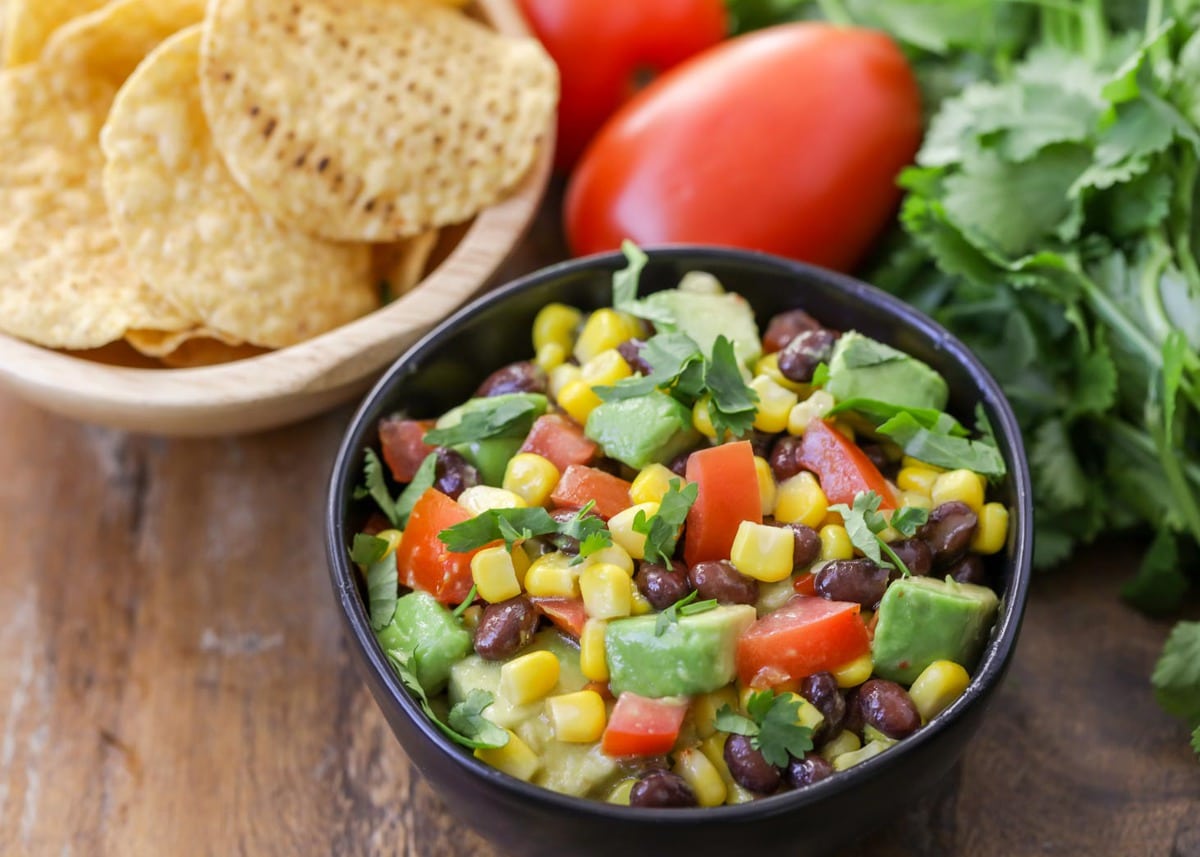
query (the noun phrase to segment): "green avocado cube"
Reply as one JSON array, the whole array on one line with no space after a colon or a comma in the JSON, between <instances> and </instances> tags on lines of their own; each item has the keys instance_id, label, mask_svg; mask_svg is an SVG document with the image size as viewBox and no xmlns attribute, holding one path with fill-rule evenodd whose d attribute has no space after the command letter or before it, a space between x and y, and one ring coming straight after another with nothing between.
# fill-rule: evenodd
<instances>
[{"instance_id":1,"label":"green avocado cube","mask_svg":"<svg viewBox=\"0 0 1200 857\"><path fill-rule=\"evenodd\" d=\"M439 693L446 684L452 665L464 658L472 649L472 636L451 612L426 592L414 591L398 599L391 623L375 633L380 644L386 651L403 651L415 654L416 676L426 694L433 695Z\"/></svg>"},{"instance_id":2,"label":"green avocado cube","mask_svg":"<svg viewBox=\"0 0 1200 857\"><path fill-rule=\"evenodd\" d=\"M870 399L904 407L943 410L948 400L948 387L944 379L931 367L919 360L855 331L849 331L840 337L832 353L825 389L839 401L860 398Z\"/></svg>"},{"instance_id":3,"label":"green avocado cube","mask_svg":"<svg viewBox=\"0 0 1200 857\"><path fill-rule=\"evenodd\" d=\"M642 303L673 317L677 329L693 339L706 357L711 354L718 335L730 340L740 364L751 367L761 355L761 341L752 306L743 296L732 292L713 294L677 289L671 289L654 293L643 299Z\"/></svg>"},{"instance_id":4,"label":"green avocado cube","mask_svg":"<svg viewBox=\"0 0 1200 857\"><path fill-rule=\"evenodd\" d=\"M912 683L928 665L938 660L950 660L970 670L978 657L998 610L999 601L995 593L987 587L927 577L909 577L897 581L888 587L877 612L877 623L872 645L875 673L881 677L907 685Z\"/></svg>"},{"instance_id":5,"label":"green avocado cube","mask_svg":"<svg viewBox=\"0 0 1200 857\"><path fill-rule=\"evenodd\" d=\"M586 436L601 445L607 455L635 469L639 470L651 463L663 463L695 445L700 437L693 427L691 411L671 396L656 390L646 395L604 402L595 408L588 417L585 429Z\"/></svg>"}]
</instances>

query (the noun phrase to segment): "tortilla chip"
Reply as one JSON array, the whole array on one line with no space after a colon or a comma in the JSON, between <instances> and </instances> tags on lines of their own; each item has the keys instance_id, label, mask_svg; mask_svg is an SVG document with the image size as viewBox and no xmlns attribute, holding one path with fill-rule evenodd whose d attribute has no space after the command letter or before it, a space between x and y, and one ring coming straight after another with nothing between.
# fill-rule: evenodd
<instances>
[{"instance_id":1,"label":"tortilla chip","mask_svg":"<svg viewBox=\"0 0 1200 857\"><path fill-rule=\"evenodd\" d=\"M10 67L32 62L38 59L49 37L60 27L69 21L103 6L108 0L7 0L3 65Z\"/></svg>"},{"instance_id":2,"label":"tortilla chip","mask_svg":"<svg viewBox=\"0 0 1200 857\"><path fill-rule=\"evenodd\" d=\"M373 253L373 268L376 280L385 285L387 298L394 299L413 289L423 278L439 238L439 230L431 230L403 241L389 244L375 245Z\"/></svg>"}]
</instances>

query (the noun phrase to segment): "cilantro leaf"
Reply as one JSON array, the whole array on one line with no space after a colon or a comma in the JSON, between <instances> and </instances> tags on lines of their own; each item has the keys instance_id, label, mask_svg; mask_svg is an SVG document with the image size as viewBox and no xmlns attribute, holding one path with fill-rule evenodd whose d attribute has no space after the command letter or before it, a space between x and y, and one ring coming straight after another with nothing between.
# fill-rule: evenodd
<instances>
[{"instance_id":1,"label":"cilantro leaf","mask_svg":"<svg viewBox=\"0 0 1200 857\"><path fill-rule=\"evenodd\" d=\"M394 670L405 686L413 693L424 712L445 735L457 743L471 749L493 749L504 746L508 743L509 737L507 732L501 729L499 733L494 733L482 726L478 736L464 734L441 720L435 712L425 691L417 677L416 668L419 657L419 649L413 652L398 650L387 650L386 655ZM463 710L459 717L464 723L473 722L472 714L480 714L487 706L476 696L477 713L473 707Z\"/></svg>"},{"instance_id":2,"label":"cilantro leaf","mask_svg":"<svg viewBox=\"0 0 1200 857\"><path fill-rule=\"evenodd\" d=\"M436 473L437 457L436 453L430 453L422 461L409 484L405 487L395 501L396 525L400 528L406 527L413 508L422 495L433 486L436 480Z\"/></svg>"},{"instance_id":3,"label":"cilantro leaf","mask_svg":"<svg viewBox=\"0 0 1200 857\"><path fill-rule=\"evenodd\" d=\"M1200 726L1197 726L1192 733L1191 741L1191 745L1195 753L1200 757Z\"/></svg>"},{"instance_id":4,"label":"cilantro leaf","mask_svg":"<svg viewBox=\"0 0 1200 857\"><path fill-rule=\"evenodd\" d=\"M902 413L908 414L922 427L939 434L966 437L970 433L955 418L945 412L926 408L913 408L873 399L855 397L838 401L828 413L835 414L853 410L877 426L885 423Z\"/></svg>"},{"instance_id":5,"label":"cilantro leaf","mask_svg":"<svg viewBox=\"0 0 1200 857\"><path fill-rule=\"evenodd\" d=\"M489 720L483 715L483 711L494 703L493 693L475 687L468 694L466 698L453 706L448 715L449 726L460 734L474 741L478 746L503 747L509 739L506 731Z\"/></svg>"},{"instance_id":6,"label":"cilantro leaf","mask_svg":"<svg viewBox=\"0 0 1200 857\"><path fill-rule=\"evenodd\" d=\"M755 736L758 732L758 725L751 719L734 711L726 704L717 711L714 721L715 728L720 731L747 736Z\"/></svg>"},{"instance_id":7,"label":"cilantro leaf","mask_svg":"<svg viewBox=\"0 0 1200 857\"><path fill-rule=\"evenodd\" d=\"M587 503L568 520L559 524L558 533L579 540L579 554L571 564L577 564L598 551L611 546L612 542L611 533L602 519L595 515L590 514L596 503L592 500Z\"/></svg>"},{"instance_id":8,"label":"cilantro leaf","mask_svg":"<svg viewBox=\"0 0 1200 857\"><path fill-rule=\"evenodd\" d=\"M619 310L623 309L625 305L632 303L637 299L638 286L641 273L648 262L648 256L633 242L627 239L622 242L621 249L627 261L627 266L614 272L612 280L613 286L613 307Z\"/></svg>"},{"instance_id":9,"label":"cilantro leaf","mask_svg":"<svg viewBox=\"0 0 1200 857\"><path fill-rule=\"evenodd\" d=\"M1200 725L1200 622L1185 622L1177 623L1167 640L1153 673L1152 678L1156 698L1161 707L1169 713L1185 719L1193 729Z\"/></svg>"},{"instance_id":10,"label":"cilantro leaf","mask_svg":"<svg viewBox=\"0 0 1200 857\"><path fill-rule=\"evenodd\" d=\"M830 373L830 369L827 363L822 360L814 369L811 381L811 387L818 388L824 387L828 381Z\"/></svg>"},{"instance_id":11,"label":"cilantro leaf","mask_svg":"<svg viewBox=\"0 0 1200 857\"><path fill-rule=\"evenodd\" d=\"M391 621L395 612L398 598L398 574L395 551L371 564L366 573L368 595L369 617L372 628L377 631L387 626Z\"/></svg>"},{"instance_id":12,"label":"cilantro leaf","mask_svg":"<svg viewBox=\"0 0 1200 857\"><path fill-rule=\"evenodd\" d=\"M352 562L363 567L370 566L382 558L388 547L388 541L363 533L358 533L354 537L350 554Z\"/></svg>"},{"instance_id":13,"label":"cilantro leaf","mask_svg":"<svg viewBox=\"0 0 1200 857\"><path fill-rule=\"evenodd\" d=\"M679 607L677 612L681 616L691 616L711 611L717 607L720 603L715 599L709 599L702 601L698 601Z\"/></svg>"},{"instance_id":14,"label":"cilantro leaf","mask_svg":"<svg viewBox=\"0 0 1200 857\"><path fill-rule=\"evenodd\" d=\"M492 509L439 532L438 537L451 552L466 553L497 541L504 541L506 548L511 552L514 543L524 539L558 532L558 523L542 507Z\"/></svg>"},{"instance_id":15,"label":"cilantro leaf","mask_svg":"<svg viewBox=\"0 0 1200 857\"><path fill-rule=\"evenodd\" d=\"M691 392L695 370L702 366L704 359L699 347L691 337L679 332L658 333L646 341L640 356L653 369L650 375L624 379L611 386L599 386L594 389L598 397L606 401L644 396L656 389L670 391L673 386L684 384L686 389L680 392Z\"/></svg>"},{"instance_id":16,"label":"cilantro leaf","mask_svg":"<svg viewBox=\"0 0 1200 857\"><path fill-rule=\"evenodd\" d=\"M1175 535L1168 527L1160 529L1140 564L1136 575L1122 586L1121 595L1137 608L1148 613L1161 615L1178 608L1189 585L1189 580L1179 567L1179 553Z\"/></svg>"},{"instance_id":17,"label":"cilantro leaf","mask_svg":"<svg viewBox=\"0 0 1200 857\"><path fill-rule=\"evenodd\" d=\"M460 602L450 614L456 619L460 619L467 609L473 604L477 597L478 589L477 584L473 583L462 602Z\"/></svg>"},{"instance_id":18,"label":"cilantro leaf","mask_svg":"<svg viewBox=\"0 0 1200 857\"><path fill-rule=\"evenodd\" d=\"M671 624L677 623L680 609L692 604L698 596L698 591L693 590L658 614L655 629L655 636L662 636Z\"/></svg>"},{"instance_id":19,"label":"cilantro leaf","mask_svg":"<svg viewBox=\"0 0 1200 857\"><path fill-rule=\"evenodd\" d=\"M475 403L472 409L464 412L459 422L450 426L432 429L425 434L424 443L436 446L451 446L494 437L523 435L529 431L538 408L534 401L525 396L513 395L471 400Z\"/></svg>"},{"instance_id":20,"label":"cilantro leaf","mask_svg":"<svg viewBox=\"0 0 1200 857\"><path fill-rule=\"evenodd\" d=\"M353 495L355 499L362 499L369 496L373 499L380 510L393 526L398 526L399 516L387 485L383 470L383 465L374 449L368 448L364 453L364 485L357 487Z\"/></svg>"},{"instance_id":21,"label":"cilantro leaf","mask_svg":"<svg viewBox=\"0 0 1200 857\"><path fill-rule=\"evenodd\" d=\"M717 438L723 438L727 433L739 438L751 429L756 413L758 394L744 381L732 342L723 335L719 335L714 343L711 358L705 369L704 384L710 392L709 412Z\"/></svg>"},{"instance_id":22,"label":"cilantro leaf","mask_svg":"<svg viewBox=\"0 0 1200 857\"><path fill-rule=\"evenodd\" d=\"M633 531L646 535L644 553L645 560L669 567L674 553L681 528L686 520L688 513L698 496L698 483L685 483L679 478L671 480L660 502L658 512L647 519L644 512L639 510L633 523Z\"/></svg>"},{"instance_id":23,"label":"cilantro leaf","mask_svg":"<svg viewBox=\"0 0 1200 857\"><path fill-rule=\"evenodd\" d=\"M905 411L898 414L878 427L879 433L890 438L900 445L906 454L925 462L949 469L969 469L991 479L998 479L1006 473L1004 461L997 448L983 440L972 440L924 427L912 414Z\"/></svg>"},{"instance_id":24,"label":"cilantro leaf","mask_svg":"<svg viewBox=\"0 0 1200 857\"><path fill-rule=\"evenodd\" d=\"M777 694L770 690L761 690L752 694L747 702L747 716L736 713L727 704L718 710L714 723L718 730L750 737L752 746L760 751L767 762L778 767L787 765L791 756L801 757L813 748L812 729L799 724L799 711L804 702L798 695L789 693Z\"/></svg>"},{"instance_id":25,"label":"cilantro leaf","mask_svg":"<svg viewBox=\"0 0 1200 857\"><path fill-rule=\"evenodd\" d=\"M883 568L898 568L905 577L912 574L903 561L880 535L889 525L889 519L878 510L883 499L873 491L857 492L850 508L845 504L833 504L828 509L841 515L851 543L866 556ZM906 506L892 512L890 525L904 536L911 537L928 518L928 511L920 508Z\"/></svg>"},{"instance_id":26,"label":"cilantro leaf","mask_svg":"<svg viewBox=\"0 0 1200 857\"><path fill-rule=\"evenodd\" d=\"M904 506L894 512L890 521L890 526L906 538L910 538L914 536L918 528L925 524L928 519L928 510L918 507Z\"/></svg>"}]
</instances>

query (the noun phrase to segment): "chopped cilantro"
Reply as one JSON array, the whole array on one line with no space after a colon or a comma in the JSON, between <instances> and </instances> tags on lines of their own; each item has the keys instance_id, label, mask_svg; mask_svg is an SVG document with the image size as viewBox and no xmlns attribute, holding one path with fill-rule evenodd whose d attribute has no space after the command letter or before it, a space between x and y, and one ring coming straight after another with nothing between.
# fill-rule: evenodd
<instances>
[{"instance_id":1,"label":"chopped cilantro","mask_svg":"<svg viewBox=\"0 0 1200 857\"><path fill-rule=\"evenodd\" d=\"M756 414L757 394L744 380L731 340L722 335L714 342L712 356L705 369L704 383L711 395L709 411L716 437L723 438L727 433L739 438L751 429Z\"/></svg>"},{"instance_id":2,"label":"chopped cilantro","mask_svg":"<svg viewBox=\"0 0 1200 857\"><path fill-rule=\"evenodd\" d=\"M692 604L698 597L698 591L693 590L658 614L655 629L655 636L662 636L670 625L677 622L680 609Z\"/></svg>"},{"instance_id":3,"label":"chopped cilantro","mask_svg":"<svg viewBox=\"0 0 1200 857\"><path fill-rule=\"evenodd\" d=\"M640 357L652 368L651 374L624 379L612 386L597 386L594 391L603 400L617 400L645 396L657 388L682 396L695 396L700 393L697 384L704 359L699 347L692 338L678 331L656 334L645 343Z\"/></svg>"},{"instance_id":4,"label":"chopped cilantro","mask_svg":"<svg viewBox=\"0 0 1200 857\"><path fill-rule=\"evenodd\" d=\"M925 462L949 469L968 469L994 480L1003 476L1006 471L1005 463L997 448L986 440L973 440L956 436L941 426L927 427L910 412L902 411L878 426L879 433L890 438L900 445L906 454Z\"/></svg>"},{"instance_id":5,"label":"chopped cilantro","mask_svg":"<svg viewBox=\"0 0 1200 857\"><path fill-rule=\"evenodd\" d=\"M474 688L468 694L466 698L452 707L449 712L448 719L450 727L460 734L474 741L477 746L498 747L504 746L508 740L507 732L483 716L483 711L494 702L493 694L480 688Z\"/></svg>"},{"instance_id":6,"label":"chopped cilantro","mask_svg":"<svg viewBox=\"0 0 1200 857\"><path fill-rule=\"evenodd\" d=\"M1200 727L1200 622L1184 622L1176 624L1165 644L1152 676L1152 681L1157 701L1168 713L1184 719L1193 730Z\"/></svg>"},{"instance_id":7,"label":"chopped cilantro","mask_svg":"<svg viewBox=\"0 0 1200 857\"><path fill-rule=\"evenodd\" d=\"M698 496L698 483L684 483L682 479L671 479L667 491L661 499L658 512L649 518L639 509L632 526L634 531L645 535L644 558L650 562L655 562L669 567L675 550L680 530L686 520L688 513Z\"/></svg>"},{"instance_id":8,"label":"chopped cilantro","mask_svg":"<svg viewBox=\"0 0 1200 857\"><path fill-rule=\"evenodd\" d=\"M354 537L350 554L352 562L363 567L368 567L382 558L388 547L388 541L363 533L358 533Z\"/></svg>"},{"instance_id":9,"label":"chopped cilantro","mask_svg":"<svg viewBox=\"0 0 1200 857\"><path fill-rule=\"evenodd\" d=\"M425 434L424 443L437 446L450 446L494 437L523 435L530 429L538 407L528 398L521 396L498 396L491 399L476 400L478 405L463 414L462 419L454 425L430 430Z\"/></svg>"},{"instance_id":10,"label":"chopped cilantro","mask_svg":"<svg viewBox=\"0 0 1200 857\"><path fill-rule=\"evenodd\" d=\"M435 712L424 689L417 678L416 664L419 660L419 647L416 651L388 650L386 655L403 684L416 696L419 704L426 714L447 737L463 746L473 749L492 749L504 746L509 742L508 732L498 728L494 731L477 722L484 719L481 712L493 701L490 693L478 689L452 709L448 719L458 723L457 727L443 722ZM475 693L486 694L486 698Z\"/></svg>"},{"instance_id":11,"label":"chopped cilantro","mask_svg":"<svg viewBox=\"0 0 1200 857\"><path fill-rule=\"evenodd\" d=\"M369 448L365 450L363 467L364 475L364 484L356 488L353 495L355 499L372 498L380 510L393 526L398 526L399 519L395 503L391 496L383 470L383 466L376 452Z\"/></svg>"},{"instance_id":12,"label":"chopped cilantro","mask_svg":"<svg viewBox=\"0 0 1200 857\"><path fill-rule=\"evenodd\" d=\"M437 535L450 551L465 553L498 541L503 541L507 550L511 552L515 543L537 536L559 534L577 538L580 542L579 561L598 550L611 545L611 536L605 524L600 518L589 514L595 502L590 502L564 523L557 521L544 509L539 507L527 508L492 509L442 531Z\"/></svg>"},{"instance_id":13,"label":"chopped cilantro","mask_svg":"<svg viewBox=\"0 0 1200 857\"><path fill-rule=\"evenodd\" d=\"M422 495L435 484L436 477L437 453L430 453L423 460L416 471L412 480L401 492L395 501L396 525L401 528L406 527L413 508Z\"/></svg>"},{"instance_id":14,"label":"chopped cilantro","mask_svg":"<svg viewBox=\"0 0 1200 857\"><path fill-rule=\"evenodd\" d=\"M872 490L855 494L852 507L844 504L832 504L828 509L841 515L851 543L876 564L886 568L897 567L906 578L911 572L903 561L880 535L889 526L889 519L878 510L883 499ZM890 525L905 537L911 537L928 518L928 511L917 507L905 506L893 512Z\"/></svg>"},{"instance_id":15,"label":"chopped cilantro","mask_svg":"<svg viewBox=\"0 0 1200 857\"><path fill-rule=\"evenodd\" d=\"M603 520L596 515L590 514L595 505L595 501L591 500L576 512L574 516L565 522L559 524L559 533L579 541L579 553L571 564L577 564L598 551L611 546L612 542L611 534Z\"/></svg>"},{"instance_id":16,"label":"chopped cilantro","mask_svg":"<svg viewBox=\"0 0 1200 857\"><path fill-rule=\"evenodd\" d=\"M476 600L478 589L477 585L473 583L465 598L451 613L454 618L459 619L472 604Z\"/></svg>"},{"instance_id":17,"label":"chopped cilantro","mask_svg":"<svg viewBox=\"0 0 1200 857\"><path fill-rule=\"evenodd\" d=\"M622 242L621 249L627 260L627 266L613 273L613 307L619 310L626 305L636 301L640 276L642 271L648 262L648 256L633 242L627 239Z\"/></svg>"},{"instance_id":18,"label":"chopped cilantro","mask_svg":"<svg viewBox=\"0 0 1200 857\"><path fill-rule=\"evenodd\" d=\"M718 730L749 737L754 748L759 750L767 762L777 767L787 766L790 757L800 758L813 748L812 729L799 724L799 710L804 700L792 693L775 694L772 690L760 690L751 695L747 703L747 716L736 713L726 704L716 714L715 725Z\"/></svg>"},{"instance_id":19,"label":"chopped cilantro","mask_svg":"<svg viewBox=\"0 0 1200 857\"><path fill-rule=\"evenodd\" d=\"M720 603L715 599L709 599L702 601L698 601L679 607L677 611L679 616L691 616L711 611L717 607Z\"/></svg>"},{"instance_id":20,"label":"chopped cilantro","mask_svg":"<svg viewBox=\"0 0 1200 857\"><path fill-rule=\"evenodd\" d=\"M387 626L391 621L395 612L398 598L398 576L395 552L391 552L371 565L366 572L370 622L373 629L377 631Z\"/></svg>"}]
</instances>

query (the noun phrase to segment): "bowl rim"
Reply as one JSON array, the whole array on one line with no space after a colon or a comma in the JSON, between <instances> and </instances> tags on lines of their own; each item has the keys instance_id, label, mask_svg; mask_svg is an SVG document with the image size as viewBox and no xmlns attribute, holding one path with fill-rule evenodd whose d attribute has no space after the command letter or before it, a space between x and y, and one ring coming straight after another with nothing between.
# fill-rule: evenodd
<instances>
[{"instance_id":1,"label":"bowl rim","mask_svg":"<svg viewBox=\"0 0 1200 857\"><path fill-rule=\"evenodd\" d=\"M680 257L700 270L706 257L761 267L769 266L798 281L820 279L864 303L875 304L916 330L968 370L979 386L979 393L996 404L996 432L1008 442L999 447L1008 460L1016 514L1012 514L1012 576L1001 598L1000 612L978 666L964 694L922 728L885 752L815 784L736 805L666 809L629 807L563 794L511 777L477 759L446 737L431 721L397 677L377 643L357 588L355 570L344 547L348 533L340 510L347 504L348 470L359 467L365 438L374 429L369 419L412 364L433 355L466 321L517 294L572 273L591 270L606 272L625 266L625 256L615 251L557 263L520 277L461 308L397 358L360 404L349 423L332 467L326 513L326 547L330 579L354 641L370 668L418 731L458 766L519 798L616 822L638 820L656 824L695 824L701 819L737 822L778 815L850 790L927 744L983 700L1004 675L1013 652L1026 605L1031 576L1033 540L1032 498L1028 462L1016 416L995 379L967 347L925 314L878 288L844 274L760 252L702 245L672 245L643 248L652 262Z\"/></svg>"}]
</instances>

